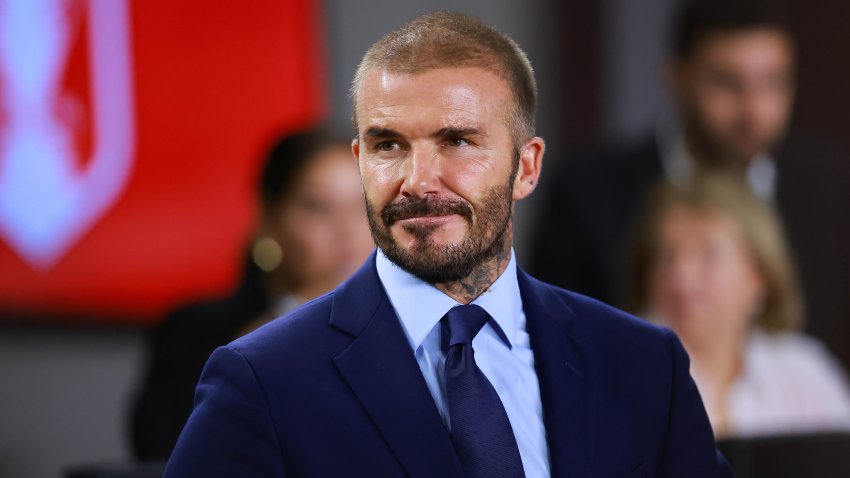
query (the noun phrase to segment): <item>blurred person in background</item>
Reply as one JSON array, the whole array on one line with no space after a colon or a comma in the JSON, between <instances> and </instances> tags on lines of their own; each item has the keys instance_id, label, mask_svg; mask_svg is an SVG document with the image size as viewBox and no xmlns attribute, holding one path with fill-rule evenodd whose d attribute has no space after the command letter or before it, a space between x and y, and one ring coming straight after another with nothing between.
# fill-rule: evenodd
<instances>
[{"instance_id":1,"label":"blurred person in background","mask_svg":"<svg viewBox=\"0 0 850 478\"><path fill-rule=\"evenodd\" d=\"M675 329L691 358L691 372L700 391L717 439L784 433L850 430L850 393L842 369L819 342L798 332L802 319L802 299L796 275L777 217L769 205L754 195L740 179L714 174L694 175L683 187L665 181L652 191L635 236L629 287L632 311Z\"/></svg>"},{"instance_id":2,"label":"blurred person in background","mask_svg":"<svg viewBox=\"0 0 850 478\"><path fill-rule=\"evenodd\" d=\"M641 199L652 184L662 178L683 185L694 172L724 170L741 178L759 196L775 205L786 225L793 252L801 270L802 284L806 293L809 330L826 341L850 364L850 299L845 288L850 281L850 192L850 169L847 158L825 152L823 145L785 136L795 94L795 51L792 36L775 2L751 0L697 0L684 2L675 23L666 74L675 112L658 122L658 128L637 145L592 155L568 163L559 172L544 203L534 244L531 271L542 279L614 304L623 302L625 238Z\"/></svg>"},{"instance_id":3,"label":"blurred person in background","mask_svg":"<svg viewBox=\"0 0 850 478\"><path fill-rule=\"evenodd\" d=\"M132 415L132 439L137 458L145 460L167 459L192 409L194 391L205 363L214 349L235 339L295 307L332 289L356 270L374 248L365 215L358 171L347 140L335 137L327 131L317 129L291 135L281 139L270 151L259 181L259 219L252 248L246 258L243 278L237 289L229 297L182 306L172 313L154 332L149 367Z\"/></svg>"}]
</instances>

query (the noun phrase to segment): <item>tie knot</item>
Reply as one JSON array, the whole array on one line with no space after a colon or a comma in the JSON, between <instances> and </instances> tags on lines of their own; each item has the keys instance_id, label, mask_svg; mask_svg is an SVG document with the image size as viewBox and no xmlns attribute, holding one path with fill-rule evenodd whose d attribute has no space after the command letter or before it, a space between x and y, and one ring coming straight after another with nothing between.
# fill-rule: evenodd
<instances>
[{"instance_id":1,"label":"tie knot","mask_svg":"<svg viewBox=\"0 0 850 478\"><path fill-rule=\"evenodd\" d=\"M490 318L489 314L481 307L477 305L460 305L454 307L448 311L444 328L446 344L449 347L459 344L470 344L473 339Z\"/></svg>"}]
</instances>

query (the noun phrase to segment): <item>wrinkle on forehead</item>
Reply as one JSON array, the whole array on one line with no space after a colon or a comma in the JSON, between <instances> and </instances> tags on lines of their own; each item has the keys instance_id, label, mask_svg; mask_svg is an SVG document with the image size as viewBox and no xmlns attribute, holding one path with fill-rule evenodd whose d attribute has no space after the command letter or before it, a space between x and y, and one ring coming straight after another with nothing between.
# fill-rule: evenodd
<instances>
[{"instance_id":1,"label":"wrinkle on forehead","mask_svg":"<svg viewBox=\"0 0 850 478\"><path fill-rule=\"evenodd\" d=\"M412 122L417 118L440 118L439 127L450 127L479 125L483 119L494 113L504 116L506 109L510 109L510 91L507 84L500 77L484 69L468 67L467 68L430 70L419 73L398 73L382 70L368 73L359 94L358 103L361 125L383 126L392 121ZM458 70L464 74L458 75Z\"/></svg>"}]
</instances>

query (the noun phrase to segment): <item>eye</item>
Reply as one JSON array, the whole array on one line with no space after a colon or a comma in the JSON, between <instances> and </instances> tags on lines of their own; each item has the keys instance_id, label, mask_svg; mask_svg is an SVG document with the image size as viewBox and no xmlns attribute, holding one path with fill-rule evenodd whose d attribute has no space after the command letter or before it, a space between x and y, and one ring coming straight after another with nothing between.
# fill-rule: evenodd
<instances>
[{"instance_id":1,"label":"eye","mask_svg":"<svg viewBox=\"0 0 850 478\"><path fill-rule=\"evenodd\" d=\"M450 138L446 140L446 145L453 147L459 147L464 146L469 144L466 139L460 138Z\"/></svg>"},{"instance_id":2,"label":"eye","mask_svg":"<svg viewBox=\"0 0 850 478\"><path fill-rule=\"evenodd\" d=\"M385 141L377 144L376 149L384 152L388 152L396 150L400 147L398 143L394 141Z\"/></svg>"}]
</instances>

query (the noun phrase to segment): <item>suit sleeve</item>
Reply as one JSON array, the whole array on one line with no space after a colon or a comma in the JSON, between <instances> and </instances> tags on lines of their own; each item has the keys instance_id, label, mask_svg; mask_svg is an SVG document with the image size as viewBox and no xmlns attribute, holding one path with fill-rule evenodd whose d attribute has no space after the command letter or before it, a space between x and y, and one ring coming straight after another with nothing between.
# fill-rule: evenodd
<instances>
[{"instance_id":1,"label":"suit sleeve","mask_svg":"<svg viewBox=\"0 0 850 478\"><path fill-rule=\"evenodd\" d=\"M194 410L181 434L164 473L164 478L225 477L243 476L260 477L286 477L279 442L264 392L250 364L243 355L228 345L217 349L209 359L197 387Z\"/></svg>"},{"instance_id":2,"label":"suit sleeve","mask_svg":"<svg viewBox=\"0 0 850 478\"><path fill-rule=\"evenodd\" d=\"M733 477L732 472L725 460L716 448L713 433L698 390L689 372L689 359L682 345L673 332L667 331L672 346L673 366L673 381L671 401L671 408L664 449L659 469L660 476L673 478L685 476L714 477Z\"/></svg>"}]
</instances>

